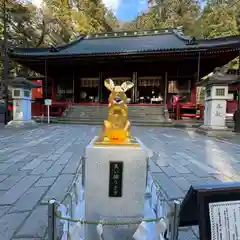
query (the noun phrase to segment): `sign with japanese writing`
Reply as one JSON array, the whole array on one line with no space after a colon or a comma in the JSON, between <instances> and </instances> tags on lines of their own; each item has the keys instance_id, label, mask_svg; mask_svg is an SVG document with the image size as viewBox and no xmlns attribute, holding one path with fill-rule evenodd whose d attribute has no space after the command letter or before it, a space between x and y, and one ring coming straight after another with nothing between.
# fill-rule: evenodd
<instances>
[{"instance_id":1,"label":"sign with japanese writing","mask_svg":"<svg viewBox=\"0 0 240 240\"><path fill-rule=\"evenodd\" d=\"M52 100L50 99L45 99L44 102L45 105L50 105L48 106L52 105Z\"/></svg>"},{"instance_id":2,"label":"sign with japanese writing","mask_svg":"<svg viewBox=\"0 0 240 240\"><path fill-rule=\"evenodd\" d=\"M222 117L223 115L223 106L221 104L217 104L216 109L215 116L218 117Z\"/></svg>"},{"instance_id":3,"label":"sign with japanese writing","mask_svg":"<svg viewBox=\"0 0 240 240\"><path fill-rule=\"evenodd\" d=\"M226 202L221 202L209 203L209 213L210 217L211 233L211 240L236 240L240 239L240 201L230 201Z\"/></svg>"},{"instance_id":4,"label":"sign with japanese writing","mask_svg":"<svg viewBox=\"0 0 240 240\"><path fill-rule=\"evenodd\" d=\"M122 197L122 186L123 168L123 162L111 161L113 162L110 162L109 182L109 197Z\"/></svg>"}]
</instances>

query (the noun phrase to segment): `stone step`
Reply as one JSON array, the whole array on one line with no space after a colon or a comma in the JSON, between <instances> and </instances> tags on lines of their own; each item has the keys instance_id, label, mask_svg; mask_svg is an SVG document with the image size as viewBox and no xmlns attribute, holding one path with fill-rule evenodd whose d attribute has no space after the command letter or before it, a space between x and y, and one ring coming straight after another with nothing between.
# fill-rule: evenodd
<instances>
[{"instance_id":1,"label":"stone step","mask_svg":"<svg viewBox=\"0 0 240 240\"><path fill-rule=\"evenodd\" d=\"M103 125L103 122L101 121L94 121L90 120L86 121L82 120L68 120L60 119L55 123L76 124L97 125ZM143 121L145 122L131 122L131 125L134 126L165 126L171 127L172 126L171 123L161 122L147 122Z\"/></svg>"},{"instance_id":2,"label":"stone step","mask_svg":"<svg viewBox=\"0 0 240 240\"><path fill-rule=\"evenodd\" d=\"M98 123L102 124L105 119L107 119L108 115L108 110L107 106L72 106L67 113L66 116L61 119L61 121L68 121L76 123ZM135 124L135 123L143 125L144 124L152 124L156 125L158 124L166 121L164 111L164 107L162 106L155 106L151 107L145 106L128 106L128 117L131 122Z\"/></svg>"}]
</instances>

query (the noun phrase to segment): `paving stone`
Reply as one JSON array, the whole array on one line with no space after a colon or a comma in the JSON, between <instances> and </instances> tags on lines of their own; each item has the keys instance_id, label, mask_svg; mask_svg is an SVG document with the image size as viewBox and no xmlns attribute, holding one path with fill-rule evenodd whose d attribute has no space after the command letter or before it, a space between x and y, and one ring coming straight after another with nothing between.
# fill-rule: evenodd
<instances>
[{"instance_id":1,"label":"paving stone","mask_svg":"<svg viewBox=\"0 0 240 240\"><path fill-rule=\"evenodd\" d=\"M175 160L180 164L183 166L187 166L189 163L189 161L188 160L181 157L182 156L177 155L173 154L175 155L171 155L171 158Z\"/></svg>"},{"instance_id":2,"label":"paving stone","mask_svg":"<svg viewBox=\"0 0 240 240\"><path fill-rule=\"evenodd\" d=\"M185 173L184 178L190 182L190 183L195 185L198 184L203 184L205 183L204 178L201 178L193 174L186 174Z\"/></svg>"},{"instance_id":3,"label":"paving stone","mask_svg":"<svg viewBox=\"0 0 240 240\"><path fill-rule=\"evenodd\" d=\"M162 172L161 168L151 159L149 159L148 164L149 170L152 172Z\"/></svg>"},{"instance_id":4,"label":"paving stone","mask_svg":"<svg viewBox=\"0 0 240 240\"><path fill-rule=\"evenodd\" d=\"M57 154L61 154L65 152L72 144L72 140L71 142L66 143L62 146L56 151Z\"/></svg>"},{"instance_id":5,"label":"paving stone","mask_svg":"<svg viewBox=\"0 0 240 240\"><path fill-rule=\"evenodd\" d=\"M180 229L179 233L178 240L195 240L199 239L195 236L191 227L187 227L189 228L184 228Z\"/></svg>"},{"instance_id":6,"label":"paving stone","mask_svg":"<svg viewBox=\"0 0 240 240\"><path fill-rule=\"evenodd\" d=\"M7 169L13 164L9 163L10 164L4 163L0 163L0 174L3 173L5 173L6 169Z\"/></svg>"},{"instance_id":7,"label":"paving stone","mask_svg":"<svg viewBox=\"0 0 240 240\"><path fill-rule=\"evenodd\" d=\"M48 191L44 197L43 202L45 203L52 199L53 198L57 199L59 201L63 200L63 199L65 196L66 192L68 189L73 180L74 176L75 175L69 174L63 174L61 175L60 175Z\"/></svg>"},{"instance_id":8,"label":"paving stone","mask_svg":"<svg viewBox=\"0 0 240 240\"><path fill-rule=\"evenodd\" d=\"M66 165L69 161L72 156L73 156L73 152L64 152L57 161L58 164L62 165Z\"/></svg>"},{"instance_id":9,"label":"paving stone","mask_svg":"<svg viewBox=\"0 0 240 240\"><path fill-rule=\"evenodd\" d=\"M218 179L212 176L208 176L210 177L206 177L202 178L205 183L210 184L217 184L222 182Z\"/></svg>"},{"instance_id":10,"label":"paving stone","mask_svg":"<svg viewBox=\"0 0 240 240\"><path fill-rule=\"evenodd\" d=\"M175 184L179 186L180 189L181 187L181 189L186 191L190 188L191 184L188 180L185 179L187 178L181 177L171 177L172 181L173 180Z\"/></svg>"},{"instance_id":11,"label":"paving stone","mask_svg":"<svg viewBox=\"0 0 240 240\"><path fill-rule=\"evenodd\" d=\"M64 167L64 165L61 165L57 163L54 163L50 169L42 176L47 177L55 177L59 176L59 175L62 171Z\"/></svg>"},{"instance_id":12,"label":"paving stone","mask_svg":"<svg viewBox=\"0 0 240 240\"><path fill-rule=\"evenodd\" d=\"M62 155L60 154L53 154L49 156L44 160L47 161L55 161Z\"/></svg>"},{"instance_id":13,"label":"paving stone","mask_svg":"<svg viewBox=\"0 0 240 240\"><path fill-rule=\"evenodd\" d=\"M52 166L53 162L49 161L45 161L41 163L31 172L31 174L35 174L37 175L46 173L51 166Z\"/></svg>"},{"instance_id":14,"label":"paving stone","mask_svg":"<svg viewBox=\"0 0 240 240\"><path fill-rule=\"evenodd\" d=\"M0 199L0 205L10 205L17 201L39 178L38 176L27 176L22 179L15 185L3 195Z\"/></svg>"},{"instance_id":15,"label":"paving stone","mask_svg":"<svg viewBox=\"0 0 240 240\"><path fill-rule=\"evenodd\" d=\"M15 237L33 237L43 238L47 229L48 220L47 222L48 217L47 210L47 206L37 206L36 208L27 219L23 225L15 235Z\"/></svg>"},{"instance_id":16,"label":"paving stone","mask_svg":"<svg viewBox=\"0 0 240 240\"><path fill-rule=\"evenodd\" d=\"M197 166L195 164L189 163L186 167L193 173L197 176L200 177L207 177L211 175L207 172L201 169Z\"/></svg>"},{"instance_id":17,"label":"paving stone","mask_svg":"<svg viewBox=\"0 0 240 240\"><path fill-rule=\"evenodd\" d=\"M52 177L52 178L50 177L46 177L48 178L41 178L36 182L34 186L37 187L48 187L52 185L56 179L56 177Z\"/></svg>"},{"instance_id":18,"label":"paving stone","mask_svg":"<svg viewBox=\"0 0 240 240\"><path fill-rule=\"evenodd\" d=\"M14 233L23 222L25 220L29 213L25 212L26 213L17 213L7 214L3 216L0 220L0 226L1 240L10 240Z\"/></svg>"},{"instance_id":19,"label":"paving stone","mask_svg":"<svg viewBox=\"0 0 240 240\"><path fill-rule=\"evenodd\" d=\"M70 160L64 168L62 172L63 174L70 173L68 174L72 174L76 173L77 169L78 170L81 163L81 156L77 156L77 158L71 158Z\"/></svg>"},{"instance_id":20,"label":"paving stone","mask_svg":"<svg viewBox=\"0 0 240 240\"><path fill-rule=\"evenodd\" d=\"M1 182L6 179L9 175L0 175L0 182Z\"/></svg>"},{"instance_id":21,"label":"paving stone","mask_svg":"<svg viewBox=\"0 0 240 240\"><path fill-rule=\"evenodd\" d=\"M172 179L168 177L165 173L152 173L153 178L159 183L159 185L163 191L167 194L168 199L166 200L177 199L178 199L184 196L183 192L180 189L173 181Z\"/></svg>"},{"instance_id":22,"label":"paving stone","mask_svg":"<svg viewBox=\"0 0 240 240\"><path fill-rule=\"evenodd\" d=\"M189 170L189 169L183 166L177 162L173 162L172 164L171 162L171 165L178 173L183 174L187 174L192 172L190 171Z\"/></svg>"},{"instance_id":23,"label":"paving stone","mask_svg":"<svg viewBox=\"0 0 240 240\"><path fill-rule=\"evenodd\" d=\"M29 155L29 153L25 153L27 152L19 154L18 154L6 161L8 163L15 163L21 161Z\"/></svg>"},{"instance_id":24,"label":"paving stone","mask_svg":"<svg viewBox=\"0 0 240 240\"><path fill-rule=\"evenodd\" d=\"M199 226L193 226L192 229L194 234L199 238Z\"/></svg>"},{"instance_id":25,"label":"paving stone","mask_svg":"<svg viewBox=\"0 0 240 240\"><path fill-rule=\"evenodd\" d=\"M160 167L165 167L169 166L169 158L164 157L166 158L157 157L159 158L156 160L156 164Z\"/></svg>"},{"instance_id":26,"label":"paving stone","mask_svg":"<svg viewBox=\"0 0 240 240\"><path fill-rule=\"evenodd\" d=\"M27 164L23 162L18 162L12 165L4 171L5 174L9 174L14 175L17 173L18 174L21 168L22 168Z\"/></svg>"},{"instance_id":27,"label":"paving stone","mask_svg":"<svg viewBox=\"0 0 240 240\"><path fill-rule=\"evenodd\" d=\"M20 151L16 151L12 152L7 154L8 155L3 155L0 157L0 161L3 162L8 163L12 163L7 161L9 161L9 160L18 155L22 154L22 152Z\"/></svg>"},{"instance_id":28,"label":"paving stone","mask_svg":"<svg viewBox=\"0 0 240 240\"><path fill-rule=\"evenodd\" d=\"M41 157L38 157L29 163L24 167L20 170L31 170L35 169L39 164L40 166L40 164L43 160L44 158L40 156Z\"/></svg>"},{"instance_id":29,"label":"paving stone","mask_svg":"<svg viewBox=\"0 0 240 240\"><path fill-rule=\"evenodd\" d=\"M10 207L8 206L0 206L0 218L8 211Z\"/></svg>"},{"instance_id":30,"label":"paving stone","mask_svg":"<svg viewBox=\"0 0 240 240\"><path fill-rule=\"evenodd\" d=\"M219 180L220 181L224 182L227 181L232 181L234 180L228 177L223 174L213 174L212 176Z\"/></svg>"},{"instance_id":31,"label":"paving stone","mask_svg":"<svg viewBox=\"0 0 240 240\"><path fill-rule=\"evenodd\" d=\"M29 155L22 160L23 161L27 163L28 163L35 159L39 157L39 154L30 153Z\"/></svg>"},{"instance_id":32,"label":"paving stone","mask_svg":"<svg viewBox=\"0 0 240 240\"><path fill-rule=\"evenodd\" d=\"M170 177L175 177L180 176L182 175L171 166L167 166L169 167L161 167L162 171L166 173L166 175L168 175Z\"/></svg>"},{"instance_id":33,"label":"paving stone","mask_svg":"<svg viewBox=\"0 0 240 240\"><path fill-rule=\"evenodd\" d=\"M20 198L15 204L8 212L10 213L14 212L29 211L33 210L33 209L41 199L45 193L47 191L48 187L32 187L20 197Z\"/></svg>"},{"instance_id":34,"label":"paving stone","mask_svg":"<svg viewBox=\"0 0 240 240\"><path fill-rule=\"evenodd\" d=\"M0 190L7 190L9 189L22 179L25 176L21 175L16 175L18 176L10 176L0 183Z\"/></svg>"}]
</instances>

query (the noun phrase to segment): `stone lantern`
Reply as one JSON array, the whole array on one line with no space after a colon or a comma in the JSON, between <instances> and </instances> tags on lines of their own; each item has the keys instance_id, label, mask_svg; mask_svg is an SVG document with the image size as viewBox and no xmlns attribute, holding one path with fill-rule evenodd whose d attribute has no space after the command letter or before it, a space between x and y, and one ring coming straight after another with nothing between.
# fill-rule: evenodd
<instances>
[{"instance_id":1,"label":"stone lantern","mask_svg":"<svg viewBox=\"0 0 240 240\"><path fill-rule=\"evenodd\" d=\"M36 125L35 121L32 120L31 105L32 101L32 94L31 90L34 88L39 88L40 86L28 80L23 77L17 77L8 83L12 86L12 90L13 108L13 120L9 122L6 126L7 127L16 127L31 126Z\"/></svg>"},{"instance_id":2,"label":"stone lantern","mask_svg":"<svg viewBox=\"0 0 240 240\"><path fill-rule=\"evenodd\" d=\"M220 68L216 68L211 76L210 76L205 80L201 81L198 85L205 86L205 100L204 121L204 125L201 126L200 129L205 131L220 130L227 130L226 123L226 110L227 100L229 99L228 94L228 85L238 82L240 78L238 75L232 75L222 72Z\"/></svg>"}]
</instances>

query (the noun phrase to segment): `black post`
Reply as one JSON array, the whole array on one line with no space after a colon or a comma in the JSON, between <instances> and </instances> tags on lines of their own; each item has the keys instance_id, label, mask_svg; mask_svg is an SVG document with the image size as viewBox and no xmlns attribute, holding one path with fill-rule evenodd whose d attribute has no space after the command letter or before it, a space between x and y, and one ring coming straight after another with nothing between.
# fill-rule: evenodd
<instances>
[{"instance_id":1,"label":"black post","mask_svg":"<svg viewBox=\"0 0 240 240\"><path fill-rule=\"evenodd\" d=\"M8 58L8 48L7 43L8 45L7 25L7 0L4 0L3 3L3 11L4 35L4 72L3 77L4 77L3 81L4 83L5 107L5 115L4 122L6 126L9 120L8 107L8 70L9 68L8 63L9 65Z\"/></svg>"},{"instance_id":2,"label":"black post","mask_svg":"<svg viewBox=\"0 0 240 240\"><path fill-rule=\"evenodd\" d=\"M56 215L55 217L56 209L56 201L57 200L53 199L48 202L48 240L55 240L57 239L56 222Z\"/></svg>"},{"instance_id":3,"label":"black post","mask_svg":"<svg viewBox=\"0 0 240 240\"><path fill-rule=\"evenodd\" d=\"M238 99L237 104L238 102L237 110L234 114L234 123L235 121L234 128L234 132L239 133L240 133L240 92L239 83L236 84L238 84L237 87L238 85L237 92L237 97ZM239 63L238 70L238 76L240 76L240 51L239 53L239 58L238 56L239 60L238 58Z\"/></svg>"}]
</instances>

